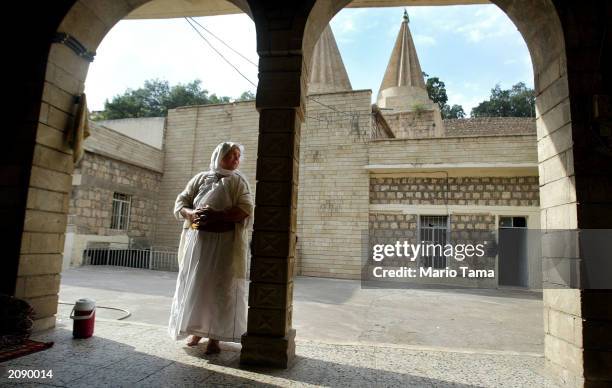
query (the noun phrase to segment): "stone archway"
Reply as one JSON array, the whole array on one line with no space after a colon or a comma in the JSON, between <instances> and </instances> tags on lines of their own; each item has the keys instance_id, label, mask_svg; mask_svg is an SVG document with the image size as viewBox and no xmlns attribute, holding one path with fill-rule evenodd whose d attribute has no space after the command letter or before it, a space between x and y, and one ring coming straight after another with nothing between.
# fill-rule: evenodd
<instances>
[{"instance_id":1,"label":"stone archway","mask_svg":"<svg viewBox=\"0 0 612 388\"><path fill-rule=\"evenodd\" d=\"M248 333L243 336L242 363L287 366L293 356L295 331L291 328L292 292L291 268L294 264L297 178L292 171L297 171L300 125L303 120L305 87L312 50L320 34L334 15L350 1L320 1L303 5L311 10L294 7L294 22L285 26L288 40L277 40L278 30L262 23L258 29L258 46L263 63L270 63L269 67L260 68L263 82L259 85L257 106L261 113L258 170L258 210L255 222L252 281L250 289ZM570 16L577 9L567 4L559 4L549 1L495 0L496 4L511 18L525 39L533 61L535 79L542 228L549 230L569 230L610 227L610 221L598 218L595 212L600 209L610 216L610 195L599 191L593 193L592 186L597 180L610 188L610 164L607 155L589 156L587 149L597 141L587 133L595 118L589 113L609 103L610 76L604 77L603 61L583 69L585 60L577 54L597 56L597 47L592 47L590 52L580 49L579 36L587 35L598 41L602 51L606 40L605 18L598 16L595 8L578 12L585 18L597 19L599 27L580 30ZM604 354L592 333L599 332L589 326L610 328L612 316L603 306L611 302L610 293L577 289L544 289L545 351L547 367L564 383L574 387L593 381L612 378L599 364L604 359L610 362L609 341ZM543 258L563 267L578 265L579 241L567 245L565 253L559 254L556 244L543 244ZM582 182L575 166L583 163L592 167L602 164L605 172L593 175L592 170ZM290 85L275 93L274 83L281 80ZM266 172L261 168L276 164L283 166L276 171ZM273 13L265 13L259 19L274 20Z\"/></svg>"},{"instance_id":2,"label":"stone archway","mask_svg":"<svg viewBox=\"0 0 612 388\"><path fill-rule=\"evenodd\" d=\"M30 119L30 129L27 133L31 147L29 156L24 152L21 164L30 165L31 170L21 176L22 180L11 194L27 203L22 203L21 228L15 228L15 223L7 220L17 243L9 256L12 261L6 263L4 292L27 299L37 312L34 329L39 330L55 326L61 267L61 255L64 245L64 234L67 222L68 202L72 186L72 175L73 170L72 151L65 138L66 132L73 122L76 110L75 97L80 96L83 91L89 65L99 44L114 25L135 9L150 1L146 0L113 2L106 0L79 0L65 4L57 24L50 29L53 44L49 41L48 55L41 66L44 70L41 79L41 96L38 104L38 113ZM229 1L246 13L251 14L248 4L241 0Z\"/></svg>"},{"instance_id":3,"label":"stone archway","mask_svg":"<svg viewBox=\"0 0 612 388\"><path fill-rule=\"evenodd\" d=\"M14 118L9 123L20 129L6 142L10 145L4 157L3 227L11 242L7 247L2 286L6 292L28 299L38 311L37 330L54 326L71 170L71 154L64 144L63 133L72 119L73 96L81 93L88 65L87 60L62 44L50 44L55 32L68 32L90 51L94 50L113 24L146 1L67 0L53 5L23 4L23 9L32 13L40 23L38 33L14 53L23 55L22 68L14 71L28 81L15 86ZM550 229L610 228L611 222L612 164L606 152L596 152L611 136L604 131L593 132L600 120L610 120L610 96L612 88L612 40L606 26L612 15L612 4L593 0L579 3L560 0L494 0L513 20L525 38L533 59L537 97L538 132L543 226ZM326 24L349 1L313 0L289 2L238 1L232 2L253 16L257 27L260 76L256 105L260 113L260 137L257 167L257 199L248 331L243 338L243 363L286 366L293 354L293 331L291 327L292 284L291 280L295 235L298 153L308 66L314 43ZM546 323L545 353L549 367L563 381L571 386L605 384L611 380L611 293L604 291L572 289L568 290L546 290L544 296ZM565 256L555 258L569 265L581 247L578 239ZM553 246L545 246L544 256L554 257Z\"/></svg>"}]
</instances>

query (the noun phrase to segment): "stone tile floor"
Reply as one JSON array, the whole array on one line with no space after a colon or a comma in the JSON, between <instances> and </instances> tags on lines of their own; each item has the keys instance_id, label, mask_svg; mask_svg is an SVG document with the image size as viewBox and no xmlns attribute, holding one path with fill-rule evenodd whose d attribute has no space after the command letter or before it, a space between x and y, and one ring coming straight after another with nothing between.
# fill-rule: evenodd
<instances>
[{"instance_id":1,"label":"stone tile floor","mask_svg":"<svg viewBox=\"0 0 612 388\"><path fill-rule=\"evenodd\" d=\"M282 386L411 387L557 387L543 372L543 357L534 353L503 351L485 351L385 345L333 344L296 339L296 360L287 370L239 367L240 344L222 343L222 353L211 356L204 355L205 339L196 349L184 346L185 340L175 342L168 337L163 326L139 323L97 319L94 337L84 340L72 340L71 326L59 321L57 328L34 335L33 339L55 341L55 345L50 349L0 364L0 386L133 387L256 386ZM53 370L52 379L8 379L9 369L34 370Z\"/></svg>"}]
</instances>

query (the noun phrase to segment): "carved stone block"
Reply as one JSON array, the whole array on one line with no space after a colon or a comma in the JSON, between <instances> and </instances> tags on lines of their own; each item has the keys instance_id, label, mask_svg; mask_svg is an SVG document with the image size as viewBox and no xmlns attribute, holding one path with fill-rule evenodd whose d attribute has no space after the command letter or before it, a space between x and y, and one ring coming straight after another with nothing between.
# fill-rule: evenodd
<instances>
[{"instance_id":1,"label":"carved stone block","mask_svg":"<svg viewBox=\"0 0 612 388\"><path fill-rule=\"evenodd\" d=\"M263 109L260 111L259 128L260 133L279 132L288 132L293 133L295 129L296 119L296 114L295 109Z\"/></svg>"},{"instance_id":2,"label":"carved stone block","mask_svg":"<svg viewBox=\"0 0 612 388\"><path fill-rule=\"evenodd\" d=\"M294 153L294 143L295 133L261 133L258 139L258 157L266 157L270 156L283 157L292 157Z\"/></svg>"},{"instance_id":3,"label":"carved stone block","mask_svg":"<svg viewBox=\"0 0 612 388\"><path fill-rule=\"evenodd\" d=\"M297 193L294 195L292 191L298 189L288 182L280 182L258 181L256 188L257 192L256 199L256 206L267 206L290 207L293 196L297 199Z\"/></svg>"},{"instance_id":4,"label":"carved stone block","mask_svg":"<svg viewBox=\"0 0 612 388\"><path fill-rule=\"evenodd\" d=\"M256 335L266 335L280 337L284 337L291 328L291 308L284 310L276 309L249 308L249 317L247 329L248 333Z\"/></svg>"},{"instance_id":5,"label":"carved stone block","mask_svg":"<svg viewBox=\"0 0 612 388\"><path fill-rule=\"evenodd\" d=\"M277 337L253 335L249 333L243 335L241 340L242 346L240 361L240 365L258 365L281 368L286 368L290 366L295 357L295 329L290 329L285 337Z\"/></svg>"},{"instance_id":6,"label":"carved stone block","mask_svg":"<svg viewBox=\"0 0 612 388\"><path fill-rule=\"evenodd\" d=\"M290 307L292 302L293 288L293 282L289 282L285 284L262 283L258 282L251 282L249 286L249 308L253 307L279 309L286 309Z\"/></svg>"},{"instance_id":7,"label":"carved stone block","mask_svg":"<svg viewBox=\"0 0 612 388\"><path fill-rule=\"evenodd\" d=\"M291 156L285 157L272 157L259 155L257 159L256 178L259 181L290 181L296 177L298 172L297 162Z\"/></svg>"},{"instance_id":8,"label":"carved stone block","mask_svg":"<svg viewBox=\"0 0 612 388\"><path fill-rule=\"evenodd\" d=\"M282 231L289 231L293 225L292 214L294 219L296 212L292 212L290 208L284 207L262 206L257 206L255 209L255 215L254 228L257 230Z\"/></svg>"},{"instance_id":9,"label":"carved stone block","mask_svg":"<svg viewBox=\"0 0 612 388\"><path fill-rule=\"evenodd\" d=\"M294 256L292 254L295 244L289 240L295 236L290 232L276 232L257 230L257 229L253 232L252 243L252 252L253 256L261 256L285 258Z\"/></svg>"},{"instance_id":10,"label":"carved stone block","mask_svg":"<svg viewBox=\"0 0 612 388\"><path fill-rule=\"evenodd\" d=\"M284 259L261 257L253 257L252 261L250 277L251 281L257 282L278 283L284 284L291 280L295 263L295 258Z\"/></svg>"}]
</instances>

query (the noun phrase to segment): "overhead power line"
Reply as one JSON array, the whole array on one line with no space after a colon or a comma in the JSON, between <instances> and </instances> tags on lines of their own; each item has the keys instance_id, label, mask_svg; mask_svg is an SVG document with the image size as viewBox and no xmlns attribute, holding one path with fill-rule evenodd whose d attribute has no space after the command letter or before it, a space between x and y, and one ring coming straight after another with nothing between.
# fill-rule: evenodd
<instances>
[{"instance_id":1,"label":"overhead power line","mask_svg":"<svg viewBox=\"0 0 612 388\"><path fill-rule=\"evenodd\" d=\"M193 29L220 57L247 81L255 87L258 86L242 73L238 68L210 43L210 41L195 27L194 23L196 24L232 51L256 67L259 67L255 63L229 45L222 39L218 37L193 18L189 17L183 17ZM339 110L336 108L327 104L323 103L311 96L308 96L307 98L328 109L352 118L360 116L359 111L358 113ZM311 116L306 116L317 121L323 121Z\"/></svg>"},{"instance_id":2,"label":"overhead power line","mask_svg":"<svg viewBox=\"0 0 612 388\"><path fill-rule=\"evenodd\" d=\"M248 82L254 86L254 88L258 86L247 77L232 63L219 51L209 42L206 38L190 21L186 16L185 19L187 22L194 30L212 49L228 64L239 74Z\"/></svg>"},{"instance_id":3,"label":"overhead power line","mask_svg":"<svg viewBox=\"0 0 612 388\"><path fill-rule=\"evenodd\" d=\"M258 67L258 65L242 54L238 51L233 48L223 40L222 39L218 37L205 27L192 17L188 17L192 22L196 24L228 48L238 55L251 64L256 67Z\"/></svg>"},{"instance_id":4,"label":"overhead power line","mask_svg":"<svg viewBox=\"0 0 612 388\"><path fill-rule=\"evenodd\" d=\"M339 110L334 107L321 102L318 100L310 96L308 96L308 98L320 105L338 113L343 114L352 118L353 116L354 118L355 114L354 112L352 113L347 111L343 111ZM359 112L357 112L357 115L359 115Z\"/></svg>"}]
</instances>

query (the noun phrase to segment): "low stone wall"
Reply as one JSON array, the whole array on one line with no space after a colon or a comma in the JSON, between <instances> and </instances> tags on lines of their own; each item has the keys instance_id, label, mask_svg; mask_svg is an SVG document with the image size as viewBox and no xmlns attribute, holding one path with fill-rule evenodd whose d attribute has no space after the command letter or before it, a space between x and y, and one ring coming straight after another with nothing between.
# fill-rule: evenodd
<instances>
[{"instance_id":1,"label":"low stone wall","mask_svg":"<svg viewBox=\"0 0 612 388\"><path fill-rule=\"evenodd\" d=\"M526 134L535 135L536 131L536 122L534 117L479 117L477 118L453 119L447 119L443 120L444 127L446 136L471 136L494 135L511 135Z\"/></svg>"},{"instance_id":2,"label":"low stone wall","mask_svg":"<svg viewBox=\"0 0 612 388\"><path fill-rule=\"evenodd\" d=\"M538 156L537 143L535 134L525 135L517 135L495 136L448 137L413 139L403 139L399 138L371 140L368 144L369 165L444 164L495 164L499 165L510 164L537 164Z\"/></svg>"},{"instance_id":3,"label":"low stone wall","mask_svg":"<svg viewBox=\"0 0 612 388\"><path fill-rule=\"evenodd\" d=\"M496 206L539 206L539 189L537 176L526 176L522 177L453 177L445 178L423 177L396 177L390 178L370 177L370 204L413 204L436 205L473 205Z\"/></svg>"}]
</instances>

